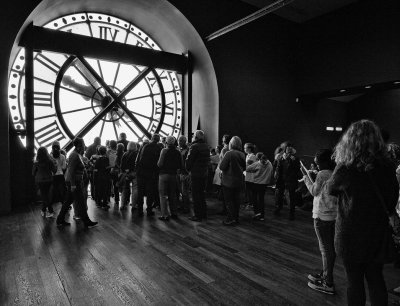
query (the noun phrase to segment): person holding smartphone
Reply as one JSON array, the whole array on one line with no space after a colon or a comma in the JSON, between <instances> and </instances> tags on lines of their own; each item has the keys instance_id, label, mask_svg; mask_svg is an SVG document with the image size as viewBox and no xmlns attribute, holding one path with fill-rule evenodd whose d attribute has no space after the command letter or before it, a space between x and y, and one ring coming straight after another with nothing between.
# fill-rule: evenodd
<instances>
[{"instance_id":1,"label":"person holding smartphone","mask_svg":"<svg viewBox=\"0 0 400 306\"><path fill-rule=\"evenodd\" d=\"M314 227L318 240L322 258L322 269L321 273L313 274L308 275L308 286L313 289L328 294L334 294L335 290L333 276L333 271L336 255L334 247L335 225L335 221L337 213L337 198L328 194L325 187L326 183L332 175L334 164L331 158L332 154L332 150L328 149L322 149L317 152L314 160L318 167L319 171L316 177L315 182L311 181L309 174L302 168L304 175L304 181L311 195L314 197L312 214L314 221Z\"/></svg>"}]
</instances>

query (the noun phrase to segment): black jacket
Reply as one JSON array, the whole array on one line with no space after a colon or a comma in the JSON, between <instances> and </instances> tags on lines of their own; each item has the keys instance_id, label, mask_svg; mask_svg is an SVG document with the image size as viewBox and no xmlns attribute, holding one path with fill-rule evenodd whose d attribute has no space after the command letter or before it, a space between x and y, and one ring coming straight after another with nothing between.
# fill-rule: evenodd
<instances>
[{"instance_id":1,"label":"black jacket","mask_svg":"<svg viewBox=\"0 0 400 306\"><path fill-rule=\"evenodd\" d=\"M301 176L300 171L300 162L299 158L293 155L290 156L285 159L283 155L278 158L276 162L275 177L276 184L278 188L284 188L284 187L293 189L297 188L298 184L298 180Z\"/></svg>"},{"instance_id":2,"label":"black jacket","mask_svg":"<svg viewBox=\"0 0 400 306\"><path fill-rule=\"evenodd\" d=\"M208 170L208 166L210 162L210 151L208 146L205 142L201 140L196 140L198 141L194 141L190 147L189 152L186 159L186 168L188 172L190 172L191 176L196 177L206 177Z\"/></svg>"},{"instance_id":3,"label":"black jacket","mask_svg":"<svg viewBox=\"0 0 400 306\"><path fill-rule=\"evenodd\" d=\"M136 171L138 176L145 177L153 177L159 173L159 169L157 163L159 159L161 148L158 144L154 142L150 142L141 148L138 154L136 162Z\"/></svg>"},{"instance_id":4,"label":"black jacket","mask_svg":"<svg viewBox=\"0 0 400 306\"><path fill-rule=\"evenodd\" d=\"M360 170L355 167L347 167L342 165L338 165L331 177L327 182L327 189L328 193L339 198L338 207L338 214L336 222L335 247L337 254L342 256L344 260L363 263L374 261L376 255L380 247L384 234L385 227L388 227L388 218L383 208L374 185L378 188L383 198L387 209L391 214L394 213L397 202L399 192L399 188L396 177L394 166L388 162L378 163L373 169L368 171Z\"/></svg>"}]
</instances>

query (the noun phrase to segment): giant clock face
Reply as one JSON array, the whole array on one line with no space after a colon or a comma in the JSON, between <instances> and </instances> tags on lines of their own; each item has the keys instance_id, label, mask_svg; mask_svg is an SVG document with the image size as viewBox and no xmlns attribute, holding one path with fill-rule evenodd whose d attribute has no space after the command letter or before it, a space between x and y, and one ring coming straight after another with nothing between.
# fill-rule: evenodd
<instances>
[{"instance_id":1,"label":"giant clock face","mask_svg":"<svg viewBox=\"0 0 400 306\"><path fill-rule=\"evenodd\" d=\"M103 144L106 140L117 139L120 132L126 132L128 140L141 141L145 136L155 132L165 136L170 135L177 137L181 130L183 101L179 76L175 72L90 58L77 57L64 54L43 51L34 53L35 146L49 147L54 140L58 140L64 146L77 136L83 137L87 143L91 143L96 136L101 136ZM131 23L109 15L94 13L77 13L59 18L48 23L44 27L113 41L157 50L161 50L155 41ZM25 84L24 69L25 65L24 50L21 48L14 61L11 69L8 88L9 96L9 105L13 126L18 130L25 130ZM109 111L100 113L110 102L118 100ZM20 140L25 143L23 135Z\"/></svg>"}]
</instances>

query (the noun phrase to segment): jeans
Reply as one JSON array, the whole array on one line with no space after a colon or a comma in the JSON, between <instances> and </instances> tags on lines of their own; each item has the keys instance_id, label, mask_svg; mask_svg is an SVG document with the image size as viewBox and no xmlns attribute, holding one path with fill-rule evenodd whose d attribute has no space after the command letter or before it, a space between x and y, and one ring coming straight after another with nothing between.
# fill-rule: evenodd
<instances>
[{"instance_id":1,"label":"jeans","mask_svg":"<svg viewBox=\"0 0 400 306\"><path fill-rule=\"evenodd\" d=\"M191 176L192 188L193 205L194 213L195 216L201 219L203 218L207 218L207 207L206 203L205 196L206 181L207 177L199 177Z\"/></svg>"},{"instance_id":2,"label":"jeans","mask_svg":"<svg viewBox=\"0 0 400 306\"><path fill-rule=\"evenodd\" d=\"M388 304L388 297L386 285L383 276L383 263L365 263L353 262L344 260L344 265L348 282L347 293L348 305L354 306L365 305L366 300L366 296L364 284L364 276L368 284L371 306L383 306Z\"/></svg>"},{"instance_id":3,"label":"jeans","mask_svg":"<svg viewBox=\"0 0 400 306\"><path fill-rule=\"evenodd\" d=\"M253 183L251 189L252 187L251 194L252 197L251 202L253 203L254 207L254 213L257 214L261 214L261 217L264 217L265 213L264 200L266 188L266 184L259 184Z\"/></svg>"},{"instance_id":4,"label":"jeans","mask_svg":"<svg viewBox=\"0 0 400 306\"><path fill-rule=\"evenodd\" d=\"M112 191L113 195L114 193L114 198L115 204L118 204L120 199L119 195L118 180L118 174L114 172L114 173L111 174L112 186L111 185Z\"/></svg>"},{"instance_id":5,"label":"jeans","mask_svg":"<svg viewBox=\"0 0 400 306\"><path fill-rule=\"evenodd\" d=\"M161 217L165 217L169 216L167 202L168 201L170 211L172 215L177 215L176 198L176 190L177 186L176 181L176 174L159 174L159 191L160 199Z\"/></svg>"},{"instance_id":6,"label":"jeans","mask_svg":"<svg viewBox=\"0 0 400 306\"><path fill-rule=\"evenodd\" d=\"M180 174L179 177L179 188L182 195L182 208L187 211L189 211L190 207L189 193L190 187L190 175L186 174Z\"/></svg>"},{"instance_id":7,"label":"jeans","mask_svg":"<svg viewBox=\"0 0 400 306\"><path fill-rule=\"evenodd\" d=\"M335 262L336 256L334 247L335 225L335 221L324 221L318 218L314 219L314 226L317 237L318 238L319 246L322 258L323 270L323 276L326 282L330 285L334 284L333 275L333 270Z\"/></svg>"},{"instance_id":8,"label":"jeans","mask_svg":"<svg viewBox=\"0 0 400 306\"><path fill-rule=\"evenodd\" d=\"M44 182L38 183L38 186L39 188L42 201L42 211L45 212L47 207L49 213L53 213L52 202L53 185L51 181L49 182Z\"/></svg>"},{"instance_id":9,"label":"jeans","mask_svg":"<svg viewBox=\"0 0 400 306\"><path fill-rule=\"evenodd\" d=\"M62 205L61 210L57 218L57 223L64 221L67 212L71 204L75 201L74 209L76 209L75 214L80 217L85 224L90 222L87 212L86 205L86 200L84 196L83 186L83 182L76 182L76 189L72 192L70 183L67 181L67 195L65 200Z\"/></svg>"},{"instance_id":10,"label":"jeans","mask_svg":"<svg viewBox=\"0 0 400 306\"><path fill-rule=\"evenodd\" d=\"M53 193L52 202L55 203L64 201L66 189L65 184L65 180L64 175L54 175L53 178Z\"/></svg>"},{"instance_id":11,"label":"jeans","mask_svg":"<svg viewBox=\"0 0 400 306\"><path fill-rule=\"evenodd\" d=\"M125 207L128 206L130 198L131 192L131 180L127 179L126 178L123 187L122 185L121 202L121 207Z\"/></svg>"},{"instance_id":12,"label":"jeans","mask_svg":"<svg viewBox=\"0 0 400 306\"><path fill-rule=\"evenodd\" d=\"M137 178L133 178L131 184L131 202L134 208L137 204L138 196L138 191Z\"/></svg>"},{"instance_id":13,"label":"jeans","mask_svg":"<svg viewBox=\"0 0 400 306\"><path fill-rule=\"evenodd\" d=\"M138 176L137 177L137 185L138 193L137 200L138 208L139 212L143 211L144 197L146 194L147 198L147 212L151 212L152 210L152 206L155 201L155 198L158 193L158 174L150 177Z\"/></svg>"},{"instance_id":14,"label":"jeans","mask_svg":"<svg viewBox=\"0 0 400 306\"><path fill-rule=\"evenodd\" d=\"M276 208L277 213L278 212L282 209L284 196L285 188L285 187L283 186L277 186L277 188L275 192ZM296 194L295 192L296 188L287 188L285 189L288 189L290 204L289 202L290 208L290 215L293 216L294 216L295 210L296 198Z\"/></svg>"},{"instance_id":15,"label":"jeans","mask_svg":"<svg viewBox=\"0 0 400 306\"><path fill-rule=\"evenodd\" d=\"M254 186L255 184L251 182L246 181L245 184L245 202L248 202L249 204L254 206L255 205L254 198L255 188Z\"/></svg>"},{"instance_id":16,"label":"jeans","mask_svg":"<svg viewBox=\"0 0 400 306\"><path fill-rule=\"evenodd\" d=\"M229 222L234 220L238 222L239 220L239 211L241 200L241 196L242 188L238 187L234 188L230 188L225 186L223 186L223 192L227 208L228 218Z\"/></svg>"}]
</instances>

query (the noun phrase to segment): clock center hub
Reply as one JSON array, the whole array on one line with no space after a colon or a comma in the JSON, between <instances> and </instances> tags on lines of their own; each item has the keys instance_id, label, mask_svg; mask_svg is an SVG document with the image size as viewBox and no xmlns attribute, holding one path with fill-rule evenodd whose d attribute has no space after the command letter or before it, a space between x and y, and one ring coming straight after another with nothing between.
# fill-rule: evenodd
<instances>
[{"instance_id":1,"label":"clock center hub","mask_svg":"<svg viewBox=\"0 0 400 306\"><path fill-rule=\"evenodd\" d=\"M106 108L109 104L113 102L112 96L104 95L102 87L98 87L93 94L91 99L92 109L95 114L98 114L101 110ZM124 111L117 104L108 111L108 113L102 120L110 122L118 121L120 119L125 115ZM121 91L115 86L109 85L109 87L113 90L116 95L119 95ZM124 96L120 101L126 105L126 100ZM99 96L103 96L100 98L99 100Z\"/></svg>"}]
</instances>

